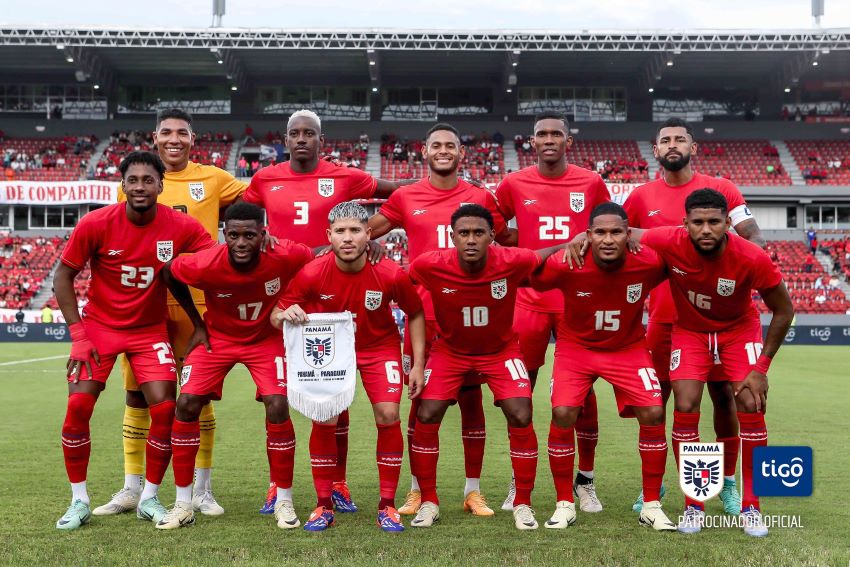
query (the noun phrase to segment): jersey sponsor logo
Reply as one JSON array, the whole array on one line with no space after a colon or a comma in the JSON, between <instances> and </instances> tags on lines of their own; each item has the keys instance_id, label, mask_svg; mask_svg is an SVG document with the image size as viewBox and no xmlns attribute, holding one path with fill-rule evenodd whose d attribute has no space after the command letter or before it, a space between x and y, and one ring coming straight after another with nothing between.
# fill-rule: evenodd
<instances>
[{"instance_id":1,"label":"jersey sponsor logo","mask_svg":"<svg viewBox=\"0 0 850 567\"><path fill-rule=\"evenodd\" d=\"M365 299L364 303L366 308L369 310L374 311L380 308L382 301L382 292L380 291L366 290L365 295Z\"/></svg>"},{"instance_id":2,"label":"jersey sponsor logo","mask_svg":"<svg viewBox=\"0 0 850 567\"><path fill-rule=\"evenodd\" d=\"M724 460L723 443L681 443L679 450L679 476L681 488L685 495L700 502L704 502L718 495L722 488L721 475Z\"/></svg>"},{"instance_id":3,"label":"jersey sponsor logo","mask_svg":"<svg viewBox=\"0 0 850 567\"><path fill-rule=\"evenodd\" d=\"M642 283L635 284L631 284L627 286L626 295L627 302L632 304L637 303L640 299L642 295Z\"/></svg>"},{"instance_id":4,"label":"jersey sponsor logo","mask_svg":"<svg viewBox=\"0 0 850 567\"><path fill-rule=\"evenodd\" d=\"M205 197L205 191L203 182L190 182L188 185L189 193L190 197L197 202L202 201Z\"/></svg>"},{"instance_id":5,"label":"jersey sponsor logo","mask_svg":"<svg viewBox=\"0 0 850 567\"><path fill-rule=\"evenodd\" d=\"M167 241L157 241L157 259L162 262L166 262L170 261L173 257L174 248L173 241L169 240Z\"/></svg>"},{"instance_id":6,"label":"jersey sponsor logo","mask_svg":"<svg viewBox=\"0 0 850 567\"><path fill-rule=\"evenodd\" d=\"M189 381L192 369L192 365L186 365L182 367L180 377L180 386L182 387L186 385Z\"/></svg>"},{"instance_id":7,"label":"jersey sponsor logo","mask_svg":"<svg viewBox=\"0 0 850 567\"><path fill-rule=\"evenodd\" d=\"M536 204L538 200L534 199L527 199L523 201L523 204L527 206L530 205Z\"/></svg>"},{"instance_id":8,"label":"jersey sponsor logo","mask_svg":"<svg viewBox=\"0 0 850 567\"><path fill-rule=\"evenodd\" d=\"M657 210L651 210L648 212L648 216L650 217L660 214L661 210L659 209L655 209Z\"/></svg>"},{"instance_id":9,"label":"jersey sponsor logo","mask_svg":"<svg viewBox=\"0 0 850 567\"><path fill-rule=\"evenodd\" d=\"M333 299L334 295L335 294L320 294L320 299L323 300L328 300Z\"/></svg>"},{"instance_id":10,"label":"jersey sponsor logo","mask_svg":"<svg viewBox=\"0 0 850 567\"><path fill-rule=\"evenodd\" d=\"M279 293L281 286L280 278L279 277L272 280L265 282L265 291L268 296L273 296Z\"/></svg>"},{"instance_id":11,"label":"jersey sponsor logo","mask_svg":"<svg viewBox=\"0 0 850 567\"><path fill-rule=\"evenodd\" d=\"M108 252L108 256L118 256L122 254L123 252L123 250L119 250L111 249Z\"/></svg>"},{"instance_id":12,"label":"jersey sponsor logo","mask_svg":"<svg viewBox=\"0 0 850 567\"><path fill-rule=\"evenodd\" d=\"M447 294L451 294L456 292L458 290L445 287L442 289L442 293Z\"/></svg>"},{"instance_id":13,"label":"jersey sponsor logo","mask_svg":"<svg viewBox=\"0 0 850 567\"><path fill-rule=\"evenodd\" d=\"M687 275L687 272L684 271L674 266L671 266L672 271L678 275L683 276Z\"/></svg>"},{"instance_id":14,"label":"jersey sponsor logo","mask_svg":"<svg viewBox=\"0 0 850 567\"><path fill-rule=\"evenodd\" d=\"M501 280L492 281L490 285L491 291L491 296L495 299L500 299L504 298L507 294L508 290L508 286L506 278L499 279Z\"/></svg>"},{"instance_id":15,"label":"jersey sponsor logo","mask_svg":"<svg viewBox=\"0 0 850 567\"><path fill-rule=\"evenodd\" d=\"M412 213L413 216L421 215L426 213L427 211L427 209L414 209Z\"/></svg>"},{"instance_id":16,"label":"jersey sponsor logo","mask_svg":"<svg viewBox=\"0 0 850 567\"><path fill-rule=\"evenodd\" d=\"M676 370L679 367L681 359L681 349L678 349L671 351L670 364L670 371Z\"/></svg>"},{"instance_id":17,"label":"jersey sponsor logo","mask_svg":"<svg viewBox=\"0 0 850 567\"><path fill-rule=\"evenodd\" d=\"M578 291L576 293L576 297L590 297L592 294L592 292Z\"/></svg>"},{"instance_id":18,"label":"jersey sponsor logo","mask_svg":"<svg viewBox=\"0 0 850 567\"><path fill-rule=\"evenodd\" d=\"M329 197L334 194L335 186L335 180L332 178L319 178L318 181L318 192L320 196L325 197Z\"/></svg>"},{"instance_id":19,"label":"jersey sponsor logo","mask_svg":"<svg viewBox=\"0 0 850 567\"><path fill-rule=\"evenodd\" d=\"M734 294L735 289L736 281L734 280L722 278L718 278L717 285L717 293L721 296L728 297Z\"/></svg>"},{"instance_id":20,"label":"jersey sponsor logo","mask_svg":"<svg viewBox=\"0 0 850 567\"><path fill-rule=\"evenodd\" d=\"M570 192L570 207L574 212L578 213L583 211L585 207L585 197L584 193L578 192Z\"/></svg>"}]
</instances>

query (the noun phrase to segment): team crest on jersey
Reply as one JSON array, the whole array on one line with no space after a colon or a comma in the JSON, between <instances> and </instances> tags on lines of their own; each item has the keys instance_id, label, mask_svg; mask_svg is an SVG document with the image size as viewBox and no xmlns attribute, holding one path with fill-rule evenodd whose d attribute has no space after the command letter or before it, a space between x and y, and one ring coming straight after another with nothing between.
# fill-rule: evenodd
<instances>
[{"instance_id":1,"label":"team crest on jersey","mask_svg":"<svg viewBox=\"0 0 850 567\"><path fill-rule=\"evenodd\" d=\"M491 296L495 299L501 299L505 297L508 290L508 286L506 278L502 278L502 279L491 282Z\"/></svg>"},{"instance_id":2,"label":"team crest on jersey","mask_svg":"<svg viewBox=\"0 0 850 567\"><path fill-rule=\"evenodd\" d=\"M279 277L272 280L265 282L265 291L268 296L274 296L278 294L280 290L281 285Z\"/></svg>"},{"instance_id":3,"label":"team crest on jersey","mask_svg":"<svg viewBox=\"0 0 850 567\"><path fill-rule=\"evenodd\" d=\"M722 488L721 475L724 460L723 443L681 443L679 449L679 475L681 488L686 496L700 502L704 502L718 495Z\"/></svg>"},{"instance_id":4,"label":"team crest on jersey","mask_svg":"<svg viewBox=\"0 0 850 567\"><path fill-rule=\"evenodd\" d=\"M424 384L426 387L430 379L432 371L432 369L425 369L424 372Z\"/></svg>"},{"instance_id":5,"label":"team crest on jersey","mask_svg":"<svg viewBox=\"0 0 850 567\"><path fill-rule=\"evenodd\" d=\"M203 182L189 182L188 186L190 197L194 200L200 202L205 198L205 191Z\"/></svg>"},{"instance_id":6,"label":"team crest on jersey","mask_svg":"<svg viewBox=\"0 0 850 567\"><path fill-rule=\"evenodd\" d=\"M571 210L577 213L582 212L585 207L585 197L584 193L578 192L570 192L570 206Z\"/></svg>"},{"instance_id":7,"label":"team crest on jersey","mask_svg":"<svg viewBox=\"0 0 850 567\"><path fill-rule=\"evenodd\" d=\"M180 387L184 386L188 383L192 369L192 365L187 365L182 367L181 371L180 380Z\"/></svg>"},{"instance_id":8,"label":"team crest on jersey","mask_svg":"<svg viewBox=\"0 0 850 567\"><path fill-rule=\"evenodd\" d=\"M174 248L173 241L169 240L167 241L157 241L157 259L162 262L166 262L170 261L173 257Z\"/></svg>"},{"instance_id":9,"label":"team crest on jersey","mask_svg":"<svg viewBox=\"0 0 850 567\"><path fill-rule=\"evenodd\" d=\"M329 197L334 194L335 186L335 180L332 178L319 178L318 181L318 193L323 197Z\"/></svg>"},{"instance_id":10,"label":"team crest on jersey","mask_svg":"<svg viewBox=\"0 0 850 567\"><path fill-rule=\"evenodd\" d=\"M627 303L637 303L640 299L642 295L642 283L638 283L636 284L631 284L627 286Z\"/></svg>"},{"instance_id":11,"label":"team crest on jersey","mask_svg":"<svg viewBox=\"0 0 850 567\"><path fill-rule=\"evenodd\" d=\"M382 292L380 291L366 290L365 295L365 300L364 304L367 309L373 311L377 310L381 306L382 300Z\"/></svg>"},{"instance_id":12,"label":"team crest on jersey","mask_svg":"<svg viewBox=\"0 0 850 567\"><path fill-rule=\"evenodd\" d=\"M722 278L718 278L717 285L717 292L720 296L729 297L734 293L735 289L736 281L734 280Z\"/></svg>"},{"instance_id":13,"label":"team crest on jersey","mask_svg":"<svg viewBox=\"0 0 850 567\"><path fill-rule=\"evenodd\" d=\"M681 349L678 349L671 351L670 366L670 371L676 370L680 366L681 353Z\"/></svg>"}]
</instances>

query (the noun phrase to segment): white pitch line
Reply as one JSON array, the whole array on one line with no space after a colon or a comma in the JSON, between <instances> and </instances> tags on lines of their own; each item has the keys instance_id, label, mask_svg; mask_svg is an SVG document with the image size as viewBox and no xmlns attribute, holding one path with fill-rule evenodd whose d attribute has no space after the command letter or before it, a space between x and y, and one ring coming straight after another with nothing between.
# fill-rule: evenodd
<instances>
[{"instance_id":1,"label":"white pitch line","mask_svg":"<svg viewBox=\"0 0 850 567\"><path fill-rule=\"evenodd\" d=\"M67 358L67 355L57 355L57 356L20 360L0 363L0 366L7 366L37 362Z\"/></svg>"}]
</instances>

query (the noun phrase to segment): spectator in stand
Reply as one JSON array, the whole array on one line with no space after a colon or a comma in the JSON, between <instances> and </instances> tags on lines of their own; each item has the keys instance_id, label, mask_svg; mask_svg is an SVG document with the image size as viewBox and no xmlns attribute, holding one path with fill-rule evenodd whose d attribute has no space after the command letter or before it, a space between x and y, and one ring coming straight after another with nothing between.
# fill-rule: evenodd
<instances>
[{"instance_id":1,"label":"spectator in stand","mask_svg":"<svg viewBox=\"0 0 850 567\"><path fill-rule=\"evenodd\" d=\"M822 276L818 276L815 281L814 284L814 289L816 290L820 290L824 289L824 285L823 278Z\"/></svg>"},{"instance_id":2,"label":"spectator in stand","mask_svg":"<svg viewBox=\"0 0 850 567\"><path fill-rule=\"evenodd\" d=\"M359 141L361 144L365 144L368 148L370 141L368 134L364 131L362 131L359 137Z\"/></svg>"},{"instance_id":3,"label":"spectator in stand","mask_svg":"<svg viewBox=\"0 0 850 567\"><path fill-rule=\"evenodd\" d=\"M809 252L804 260L803 269L805 273L811 273L813 269L815 262L815 258L813 253Z\"/></svg>"},{"instance_id":4,"label":"spectator in stand","mask_svg":"<svg viewBox=\"0 0 850 567\"><path fill-rule=\"evenodd\" d=\"M237 169L238 169L237 173L239 177L244 177L248 175L248 162L243 154L237 162Z\"/></svg>"},{"instance_id":5,"label":"spectator in stand","mask_svg":"<svg viewBox=\"0 0 850 567\"><path fill-rule=\"evenodd\" d=\"M260 163L258 159L255 159L251 161L251 165L252 175L258 171L259 171L260 167Z\"/></svg>"},{"instance_id":6,"label":"spectator in stand","mask_svg":"<svg viewBox=\"0 0 850 567\"><path fill-rule=\"evenodd\" d=\"M817 246L817 234L813 226L810 226L806 233L807 239L808 239L809 247L812 253L816 252Z\"/></svg>"},{"instance_id":7,"label":"spectator in stand","mask_svg":"<svg viewBox=\"0 0 850 567\"><path fill-rule=\"evenodd\" d=\"M833 273L830 278L828 285L830 290L838 290L840 287L840 281L838 277L837 272L833 272Z\"/></svg>"},{"instance_id":8,"label":"spectator in stand","mask_svg":"<svg viewBox=\"0 0 850 567\"><path fill-rule=\"evenodd\" d=\"M53 312L49 305L45 304L41 311L41 323L53 323Z\"/></svg>"}]
</instances>

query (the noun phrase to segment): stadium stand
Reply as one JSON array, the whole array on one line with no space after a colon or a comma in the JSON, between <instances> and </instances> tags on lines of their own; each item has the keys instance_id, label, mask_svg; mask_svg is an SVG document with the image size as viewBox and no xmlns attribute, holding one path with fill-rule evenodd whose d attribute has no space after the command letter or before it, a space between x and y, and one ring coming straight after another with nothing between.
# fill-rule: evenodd
<instances>
[{"instance_id":1,"label":"stadium stand","mask_svg":"<svg viewBox=\"0 0 850 567\"><path fill-rule=\"evenodd\" d=\"M321 151L323 156L329 156L349 166L365 170L366 166L369 146L368 142L363 142L359 140L341 139L326 139ZM237 161L236 170L236 175L240 177L250 177L260 169L284 161L284 146L279 133L275 135L270 132L271 138L267 137L267 145L275 150L276 157L267 158L260 149L260 155L250 152L243 153Z\"/></svg>"},{"instance_id":2,"label":"stadium stand","mask_svg":"<svg viewBox=\"0 0 850 567\"><path fill-rule=\"evenodd\" d=\"M767 139L750 140L700 141L698 153L692 158L695 170L708 175L728 178L737 185L772 186L792 185L791 178L780 163L778 150Z\"/></svg>"},{"instance_id":3,"label":"stadium stand","mask_svg":"<svg viewBox=\"0 0 850 567\"><path fill-rule=\"evenodd\" d=\"M807 185L850 185L850 141L844 140L819 140L815 141L787 141L786 143L805 180Z\"/></svg>"},{"instance_id":4,"label":"stadium stand","mask_svg":"<svg viewBox=\"0 0 850 567\"><path fill-rule=\"evenodd\" d=\"M648 173L648 164L642 157L636 141L628 140L593 140L589 141L575 141L567 155L569 162L599 173L606 181L614 183L641 183L649 181ZM520 167L526 167L535 164L537 160L536 153L529 143L519 138L514 141L518 154Z\"/></svg>"},{"instance_id":5,"label":"stadium stand","mask_svg":"<svg viewBox=\"0 0 850 567\"><path fill-rule=\"evenodd\" d=\"M501 140L485 135L479 137L469 134L463 134L460 139L465 148L465 156L461 161L459 169L461 176L485 183L497 183L505 176L504 151ZM393 133L382 136L380 149L381 159L380 177L387 179L408 179L425 177L427 173L427 166L422 159L422 142L418 140L410 141L397 139Z\"/></svg>"},{"instance_id":6,"label":"stadium stand","mask_svg":"<svg viewBox=\"0 0 850 567\"><path fill-rule=\"evenodd\" d=\"M2 236L2 253L0 253L0 307L13 309L30 307L30 301L37 294L53 267L58 261L65 240L59 237L28 237L6 234Z\"/></svg>"},{"instance_id":7,"label":"stadium stand","mask_svg":"<svg viewBox=\"0 0 850 567\"><path fill-rule=\"evenodd\" d=\"M14 180L35 181L57 181L78 180L84 174L97 141L96 136L67 136L63 138L30 138L8 139L0 143L0 155L3 161L4 179L8 181Z\"/></svg>"}]
</instances>

